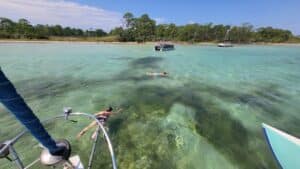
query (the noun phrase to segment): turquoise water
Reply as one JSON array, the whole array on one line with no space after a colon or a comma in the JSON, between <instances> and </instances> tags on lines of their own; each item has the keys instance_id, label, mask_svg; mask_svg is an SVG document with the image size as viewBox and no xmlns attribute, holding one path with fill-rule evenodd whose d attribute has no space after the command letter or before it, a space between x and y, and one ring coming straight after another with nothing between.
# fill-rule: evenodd
<instances>
[{"instance_id":1,"label":"turquoise water","mask_svg":"<svg viewBox=\"0 0 300 169\"><path fill-rule=\"evenodd\" d=\"M300 137L299 119L300 101L300 46L237 46L233 48L220 48L213 46L177 45L175 51L165 52L155 52L152 45L125 45L78 43L2 43L0 47L0 64L3 70L12 81L28 103L41 119L45 119L62 112L62 107L71 106L73 110L91 113L104 109L108 106L120 107L124 109L123 113L116 115L109 120L109 132L114 146L119 168L131 169L136 168L146 168L233 169L276 168L276 164L270 152L264 139L261 127L262 121ZM74 138L81 128L88 124L88 120L81 120L75 124L59 121L46 127L55 138L62 138L67 137L74 145L74 153L82 154L83 160L86 164L91 141L89 132L80 141ZM0 110L1 141L15 135L21 128L17 121L1 107ZM31 136L26 136L16 145L23 159L27 162L36 158L39 151L37 144ZM109 168L111 163L104 144L99 143L95 164L96 168ZM166 71L171 75L166 78L154 78L145 76L148 71ZM11 164L0 158L0 168L11 168ZM43 168L38 165L34 168Z\"/></svg>"}]
</instances>

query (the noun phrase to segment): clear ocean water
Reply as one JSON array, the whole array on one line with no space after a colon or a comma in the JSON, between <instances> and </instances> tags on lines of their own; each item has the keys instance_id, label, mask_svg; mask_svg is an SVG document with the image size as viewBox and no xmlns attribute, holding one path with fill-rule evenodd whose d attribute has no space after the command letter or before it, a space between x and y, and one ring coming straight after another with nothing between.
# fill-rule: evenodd
<instances>
[{"instance_id":1,"label":"clear ocean water","mask_svg":"<svg viewBox=\"0 0 300 169\"><path fill-rule=\"evenodd\" d=\"M109 106L116 108L121 107L124 111L120 114L111 117L108 122L109 132L115 151L119 168L128 169L244 169L278 168L266 144L261 127L262 122L266 123L299 137L300 133L300 46L236 46L232 48L220 48L213 46L185 45L176 45L176 50L168 52L155 52L152 45L131 45L80 43L0 43L0 66L26 100L39 118L46 119L62 112L63 107L68 106L72 107L74 111L93 113L104 109ZM72 142L74 154L80 154L83 161L86 165L92 141L90 137L93 131L89 132L78 141L75 137L80 130L90 122L86 119L77 119L78 123L72 123L61 120L45 126L54 138L67 138ZM10 138L22 130L22 126L0 105L0 141ZM21 157L26 163L37 158L40 150L37 143L30 135L26 135L16 146ZM94 163L94 168L111 168L110 158L104 140L98 143L97 153ZM145 76L148 71L157 72L167 71L169 76L165 78ZM14 168L12 163L0 158L0 169ZM37 165L32 168L45 168Z\"/></svg>"}]
</instances>

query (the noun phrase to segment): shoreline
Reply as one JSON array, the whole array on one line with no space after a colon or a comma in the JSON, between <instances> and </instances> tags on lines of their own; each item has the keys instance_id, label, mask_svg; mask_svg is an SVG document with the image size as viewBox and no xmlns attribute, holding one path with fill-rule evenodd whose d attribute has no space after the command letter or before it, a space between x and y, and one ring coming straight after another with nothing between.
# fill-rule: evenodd
<instances>
[{"instance_id":1,"label":"shoreline","mask_svg":"<svg viewBox=\"0 0 300 169\"><path fill-rule=\"evenodd\" d=\"M75 43L92 44L126 44L137 45L140 43L134 42L113 42L97 41L81 41L63 40L59 41L61 40L23 40L7 39L9 40L0 39L0 44L3 43L34 43L44 44L51 43Z\"/></svg>"},{"instance_id":2,"label":"shoreline","mask_svg":"<svg viewBox=\"0 0 300 169\"><path fill-rule=\"evenodd\" d=\"M159 43L159 41L155 42L145 42L141 43L135 42L115 42L95 41L75 40L33 40L11 39L0 39L0 44L13 43L35 43L39 44L58 43L74 43L81 44L79 43L86 44L111 44L130 45L154 45L158 43ZM233 45L238 46L256 45L257 46L300 46L300 43L273 43L259 42L257 43L241 44L237 44L233 43ZM189 45L210 46L214 46L218 44L217 42L196 42L198 43L182 42L175 41L173 42L171 41L169 42L178 45Z\"/></svg>"}]
</instances>

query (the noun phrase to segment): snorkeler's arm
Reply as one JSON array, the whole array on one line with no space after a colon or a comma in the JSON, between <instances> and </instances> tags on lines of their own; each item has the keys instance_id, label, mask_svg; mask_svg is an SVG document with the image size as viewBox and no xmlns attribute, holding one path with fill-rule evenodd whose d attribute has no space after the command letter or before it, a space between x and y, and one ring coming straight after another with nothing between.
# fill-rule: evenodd
<instances>
[{"instance_id":1,"label":"snorkeler's arm","mask_svg":"<svg viewBox=\"0 0 300 169\"><path fill-rule=\"evenodd\" d=\"M120 108L114 113L116 114L122 112L122 110L124 109Z\"/></svg>"},{"instance_id":2,"label":"snorkeler's arm","mask_svg":"<svg viewBox=\"0 0 300 169\"><path fill-rule=\"evenodd\" d=\"M95 126L96 126L97 123L95 121L91 123L86 127L78 133L77 138L78 139L83 135L91 128Z\"/></svg>"},{"instance_id":3,"label":"snorkeler's arm","mask_svg":"<svg viewBox=\"0 0 300 169\"><path fill-rule=\"evenodd\" d=\"M102 115L106 112L103 111L101 111L97 113L94 115L96 116Z\"/></svg>"},{"instance_id":4,"label":"snorkeler's arm","mask_svg":"<svg viewBox=\"0 0 300 169\"><path fill-rule=\"evenodd\" d=\"M146 75L150 76L154 76L154 73L152 72L147 72Z\"/></svg>"},{"instance_id":5,"label":"snorkeler's arm","mask_svg":"<svg viewBox=\"0 0 300 169\"><path fill-rule=\"evenodd\" d=\"M119 109L118 110L114 112L110 112L110 116L111 115L117 114L123 111L122 110L121 108Z\"/></svg>"}]
</instances>

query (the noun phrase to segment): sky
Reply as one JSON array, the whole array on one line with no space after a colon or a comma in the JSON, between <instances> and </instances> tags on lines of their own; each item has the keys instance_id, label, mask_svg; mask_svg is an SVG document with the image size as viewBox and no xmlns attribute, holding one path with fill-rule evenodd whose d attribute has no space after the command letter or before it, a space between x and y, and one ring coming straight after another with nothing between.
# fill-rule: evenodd
<instances>
[{"instance_id":1,"label":"sky","mask_svg":"<svg viewBox=\"0 0 300 169\"><path fill-rule=\"evenodd\" d=\"M159 23L173 23L180 25L191 23L198 23L202 24L207 23L237 25L248 22L252 24L256 27L269 26L291 30L296 35L300 35L300 0L204 0L128 0L0 0L0 17L7 17L16 20L20 18L26 18L33 24L58 24L86 29L94 28L101 28L107 31L117 26L122 26L122 15L126 12L131 12L136 16L147 13Z\"/></svg>"}]
</instances>

